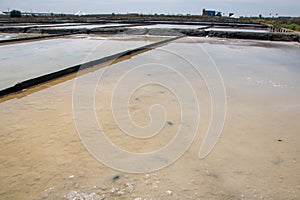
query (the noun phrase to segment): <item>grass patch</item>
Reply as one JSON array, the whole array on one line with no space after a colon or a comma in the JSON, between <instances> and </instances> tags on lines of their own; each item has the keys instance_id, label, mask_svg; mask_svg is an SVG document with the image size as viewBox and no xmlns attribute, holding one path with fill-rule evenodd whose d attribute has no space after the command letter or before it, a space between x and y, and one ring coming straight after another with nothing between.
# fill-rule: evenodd
<instances>
[{"instance_id":1,"label":"grass patch","mask_svg":"<svg viewBox=\"0 0 300 200\"><path fill-rule=\"evenodd\" d=\"M276 27L280 27L285 28L296 31L300 31L300 18L261 18L257 19L252 20L255 22L264 23L272 25Z\"/></svg>"}]
</instances>

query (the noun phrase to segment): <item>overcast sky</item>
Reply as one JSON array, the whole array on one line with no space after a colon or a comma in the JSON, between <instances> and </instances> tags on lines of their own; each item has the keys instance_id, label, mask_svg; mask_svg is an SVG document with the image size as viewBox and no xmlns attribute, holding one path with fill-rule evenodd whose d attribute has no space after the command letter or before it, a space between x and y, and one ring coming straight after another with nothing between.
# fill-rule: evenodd
<instances>
[{"instance_id":1,"label":"overcast sky","mask_svg":"<svg viewBox=\"0 0 300 200\"><path fill-rule=\"evenodd\" d=\"M45 12L74 13L78 11L82 11L86 13L142 13L149 14L147 13L181 14L201 14L203 8L212 9L226 13L233 12L241 16L257 16L259 13L265 16L270 14L274 15L277 13L281 16L300 16L300 0L0 0L0 10L5 11L14 9L18 9L22 11Z\"/></svg>"}]
</instances>

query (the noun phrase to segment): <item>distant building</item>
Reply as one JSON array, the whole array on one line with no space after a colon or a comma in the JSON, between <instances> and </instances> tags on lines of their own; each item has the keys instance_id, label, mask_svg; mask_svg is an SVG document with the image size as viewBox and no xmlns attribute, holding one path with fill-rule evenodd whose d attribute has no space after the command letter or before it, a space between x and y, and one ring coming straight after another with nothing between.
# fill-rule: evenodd
<instances>
[{"instance_id":1,"label":"distant building","mask_svg":"<svg viewBox=\"0 0 300 200\"><path fill-rule=\"evenodd\" d=\"M214 16L222 17L222 13L220 12L216 12L218 13Z\"/></svg>"},{"instance_id":2,"label":"distant building","mask_svg":"<svg viewBox=\"0 0 300 200\"><path fill-rule=\"evenodd\" d=\"M216 16L216 11L211 10L207 10L203 9L202 16Z\"/></svg>"},{"instance_id":3,"label":"distant building","mask_svg":"<svg viewBox=\"0 0 300 200\"><path fill-rule=\"evenodd\" d=\"M86 15L86 13L82 11L79 11L74 14L74 15L78 16L82 16Z\"/></svg>"},{"instance_id":4,"label":"distant building","mask_svg":"<svg viewBox=\"0 0 300 200\"><path fill-rule=\"evenodd\" d=\"M235 14L234 14L229 17L231 18L236 18L236 19L241 17Z\"/></svg>"},{"instance_id":5,"label":"distant building","mask_svg":"<svg viewBox=\"0 0 300 200\"><path fill-rule=\"evenodd\" d=\"M25 16L50 16L54 14L52 13L42 13L38 12L40 13L32 12L22 12L22 15ZM3 11L4 14L9 15L10 15L11 11L10 12L6 11Z\"/></svg>"}]
</instances>

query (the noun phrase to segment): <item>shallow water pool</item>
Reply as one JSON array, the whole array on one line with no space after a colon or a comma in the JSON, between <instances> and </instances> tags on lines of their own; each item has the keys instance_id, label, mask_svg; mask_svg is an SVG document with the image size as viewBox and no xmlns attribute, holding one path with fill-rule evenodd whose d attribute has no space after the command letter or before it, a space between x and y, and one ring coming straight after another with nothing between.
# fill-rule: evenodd
<instances>
[{"instance_id":1,"label":"shallow water pool","mask_svg":"<svg viewBox=\"0 0 300 200\"><path fill-rule=\"evenodd\" d=\"M300 160L299 137L300 95L300 81L299 44L295 43L199 38L184 38L158 48L120 60L107 67L103 66L53 81L1 99L0 108L1 147L0 166L0 194L3 199L168 199L298 199L300 195ZM154 172L148 172L145 163L134 161L134 167L129 164L120 167L128 168L145 166L145 172L140 174L128 173L113 169L98 161L87 150L79 137L86 136L93 138L101 133L93 125L94 118L108 139L119 148L136 153L148 153L164 147L177 136L177 130L183 127L187 136L194 132L195 122L193 112L198 109L200 115L198 127L193 142L180 158L172 164ZM212 106L219 108L225 102L211 101L214 89L220 87L220 76L224 84L226 99L226 116L221 136L210 154L202 160L198 158L199 150L209 128L210 119L214 115ZM164 121L162 128L152 137L141 139L125 134L129 112L133 123L140 127L153 126L159 119ZM112 152L102 159L114 160L117 164L125 159ZM164 107L165 118L160 117L164 115L151 106L159 104ZM168 157L154 157L156 162L169 163ZM134 132L137 136L144 136L148 133L146 131ZM175 147L169 156L178 151ZM189 92L191 87L194 94L180 92ZM92 96L93 104L88 100ZM182 145L186 142L183 136ZM217 68L218 74L213 73Z\"/></svg>"}]
</instances>

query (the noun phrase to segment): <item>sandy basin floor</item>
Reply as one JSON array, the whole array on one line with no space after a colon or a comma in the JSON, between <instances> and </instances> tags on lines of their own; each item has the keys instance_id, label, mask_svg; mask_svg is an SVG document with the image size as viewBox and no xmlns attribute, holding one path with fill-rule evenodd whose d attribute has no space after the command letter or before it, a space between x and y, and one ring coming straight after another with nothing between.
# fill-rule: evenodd
<instances>
[{"instance_id":1,"label":"sandy basin floor","mask_svg":"<svg viewBox=\"0 0 300 200\"><path fill-rule=\"evenodd\" d=\"M2 99L0 105L0 139L1 143L0 166L0 199L157 199L300 199L300 193L300 80L300 48L298 44L232 40L187 38L115 63L109 67L78 74L77 79L73 79L76 75L68 76ZM95 78L102 76L95 90L95 115L105 134L113 143L122 148L134 152L148 152L162 147L173 138L181 122L179 102L174 93L159 84L150 84L137 88L128 101L129 110L135 123L140 126L146 126L150 121L148 110L152 104L162 104L167 112L166 122L160 134L147 140L140 140L125 136L115 122L111 107L111 97L118 80L132 69L145 64L145 68L129 76L129 80L155 78L171 81L174 87L185 90L181 83L175 79L175 74L165 69L161 70L155 66L169 66L185 75L193 88L198 99L201 116L196 138L190 148L175 163L158 171L140 174L127 173L114 170L97 161L83 146L75 127L72 104L74 95L73 89L79 83L89 88ZM219 69L225 84L227 105L226 119L221 137L212 152L204 159L198 159L199 149L206 133L212 113L208 90L205 81L208 77L200 77L195 73L195 69L201 70L214 66L208 56L209 54ZM77 98L83 102L90 91L83 91ZM194 64L194 68L186 64L186 60ZM126 87L122 87L122 95L127 93ZM190 122L185 120L184 125L188 126ZM119 98L117 102L121 104L123 99ZM128 92L131 85L128 81Z\"/></svg>"}]
</instances>

